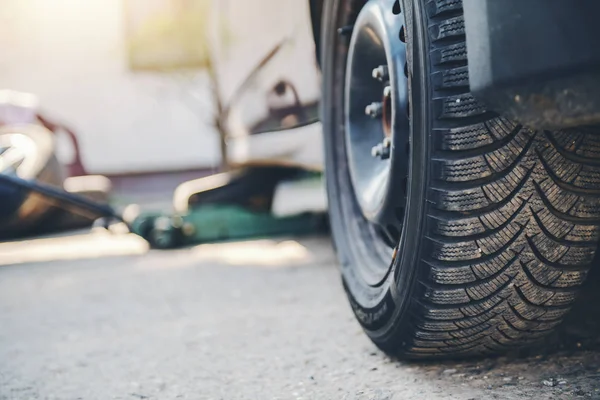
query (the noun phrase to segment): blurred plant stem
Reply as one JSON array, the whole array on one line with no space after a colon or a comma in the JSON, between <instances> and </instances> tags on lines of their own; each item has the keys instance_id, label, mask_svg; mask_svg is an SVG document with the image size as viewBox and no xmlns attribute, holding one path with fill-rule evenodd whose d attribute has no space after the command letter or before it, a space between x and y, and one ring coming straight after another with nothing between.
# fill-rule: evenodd
<instances>
[{"instance_id":1,"label":"blurred plant stem","mask_svg":"<svg viewBox=\"0 0 600 400\"><path fill-rule=\"evenodd\" d=\"M128 20L131 24L128 30L128 51L130 68L135 71L144 71L181 74L186 77L187 91L197 100L203 96L193 95L195 78L199 76L198 72L205 72L208 79L208 92L211 104L206 106L212 110L209 123L218 132L221 161L221 169L228 170L227 143L226 105L221 94L217 56L231 45L232 37L227 22L226 14L229 4L224 0L184 0L164 0L164 5L142 18L136 18L138 11L144 9L145 0L127 0Z\"/></svg>"},{"instance_id":2,"label":"blurred plant stem","mask_svg":"<svg viewBox=\"0 0 600 400\"><path fill-rule=\"evenodd\" d=\"M225 115L225 107L220 90L219 77L214 60L213 56L209 55L206 69L208 76L212 102L215 108L212 119L212 124L219 136L219 142L221 161L221 170L229 170L229 165L227 151L227 141L228 133L224 119Z\"/></svg>"}]
</instances>

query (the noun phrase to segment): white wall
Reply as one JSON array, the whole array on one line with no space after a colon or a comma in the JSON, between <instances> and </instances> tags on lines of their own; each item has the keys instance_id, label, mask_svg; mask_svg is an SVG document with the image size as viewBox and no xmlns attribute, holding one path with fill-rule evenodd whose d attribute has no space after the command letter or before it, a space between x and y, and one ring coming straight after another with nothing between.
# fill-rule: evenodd
<instances>
[{"instance_id":1,"label":"white wall","mask_svg":"<svg viewBox=\"0 0 600 400\"><path fill-rule=\"evenodd\" d=\"M0 0L0 87L34 93L40 97L42 109L50 116L69 124L80 136L84 163L91 173L119 173L215 166L219 161L217 134L206 124L208 112L202 108L210 104L201 78L192 83L188 77L129 72L126 60L123 7L122 0Z\"/></svg>"}]
</instances>

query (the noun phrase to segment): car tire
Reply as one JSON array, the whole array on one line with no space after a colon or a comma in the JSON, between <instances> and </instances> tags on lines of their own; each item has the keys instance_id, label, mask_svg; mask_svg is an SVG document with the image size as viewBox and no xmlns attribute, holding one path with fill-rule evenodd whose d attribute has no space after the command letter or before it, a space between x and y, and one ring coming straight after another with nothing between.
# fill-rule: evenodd
<instances>
[{"instance_id":1,"label":"car tire","mask_svg":"<svg viewBox=\"0 0 600 400\"><path fill-rule=\"evenodd\" d=\"M461 0L417 0L389 1L389 18L403 10L410 107L410 129L406 146L392 146L392 156L408 159L407 177L390 183L404 190L399 236L380 235L361 210L351 174L344 112L347 59L353 26L366 1L334 0L325 3L321 37L323 81L322 119L324 124L326 173L332 233L340 264L342 281L355 316L373 342L385 352L404 359L497 354L529 344L547 335L560 323L574 301L591 266L598 243L600 219L600 129L592 127L551 132L533 130L488 111L469 92L467 58ZM388 269L382 280L375 283L365 278L371 268Z\"/></svg>"}]
</instances>

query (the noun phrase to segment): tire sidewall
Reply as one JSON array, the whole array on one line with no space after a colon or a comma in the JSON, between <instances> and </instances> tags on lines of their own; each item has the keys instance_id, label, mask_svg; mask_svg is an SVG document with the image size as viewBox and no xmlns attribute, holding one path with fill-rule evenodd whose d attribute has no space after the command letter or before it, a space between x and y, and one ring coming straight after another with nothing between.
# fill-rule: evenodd
<instances>
[{"instance_id":1,"label":"tire sidewall","mask_svg":"<svg viewBox=\"0 0 600 400\"><path fill-rule=\"evenodd\" d=\"M344 6L345 0L335 0L325 4L322 38L323 94L322 103L322 116L325 138L325 167L330 209L330 216L335 245L341 265L342 280L355 315L368 333L380 347L385 347L389 338L394 337L394 331L404 324L406 305L414 298L418 276L421 240L426 212L426 191L428 179L429 135L429 117L428 72L425 56L425 33L415 31L414 18L422 18L420 1L413 7L412 1L402 1L407 32L416 40L408 43L407 60L409 67L409 94L412 104L419 107L411 106L411 157L409 169L410 174L405 222L399 250L387 282L379 287L367 286L356 269L356 263L361 261L356 252L357 246L368 246L370 243L353 243L348 232L353 217L347 211L352 189L348 168L344 158L345 154L344 143L339 142L339 110L335 109L336 99L339 82L345 82L337 75L340 61L345 64L345 55L340 49L343 44L336 31L340 24L339 17L340 7ZM423 24L416 24L421 30Z\"/></svg>"},{"instance_id":2,"label":"tire sidewall","mask_svg":"<svg viewBox=\"0 0 600 400\"><path fill-rule=\"evenodd\" d=\"M388 293L385 285L378 287L371 287L361 283L361 279L353 267L356 257L356 251L355 246L364 244L352 243L346 235L336 234L334 232L347 232L351 229L349 225L358 222L345 211L353 205L347 195L348 191L352 190L351 180L345 155L345 144L339 140L339 124L343 118L339 115L344 111L335 109L336 103L336 96L340 95L339 90L343 90L343 80L338 75L338 63L345 63L348 41L338 35L335 27L339 25L338 16L346 0L332 0L325 4L322 35L322 52L323 84L321 110L324 134L325 160L325 171L329 208L330 221L334 243L340 263L343 283L357 317L363 325L369 325L382 309L381 302Z\"/></svg>"}]
</instances>

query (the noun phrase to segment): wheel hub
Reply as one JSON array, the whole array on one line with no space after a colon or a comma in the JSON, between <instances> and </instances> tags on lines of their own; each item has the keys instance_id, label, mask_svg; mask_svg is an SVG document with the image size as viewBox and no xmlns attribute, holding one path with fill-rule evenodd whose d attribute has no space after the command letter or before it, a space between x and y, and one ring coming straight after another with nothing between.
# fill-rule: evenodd
<instances>
[{"instance_id":1,"label":"wheel hub","mask_svg":"<svg viewBox=\"0 0 600 400\"><path fill-rule=\"evenodd\" d=\"M406 45L401 39L403 31L404 19L401 13L392 12L395 0L371 0L366 3L359 14L353 29L346 68L345 111L346 141L349 169L355 195L365 219L399 234L403 218L407 186L409 141L408 97L408 80L406 74Z\"/></svg>"}]
</instances>

